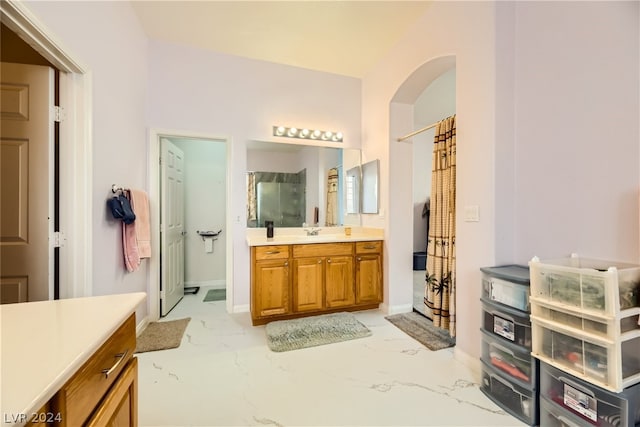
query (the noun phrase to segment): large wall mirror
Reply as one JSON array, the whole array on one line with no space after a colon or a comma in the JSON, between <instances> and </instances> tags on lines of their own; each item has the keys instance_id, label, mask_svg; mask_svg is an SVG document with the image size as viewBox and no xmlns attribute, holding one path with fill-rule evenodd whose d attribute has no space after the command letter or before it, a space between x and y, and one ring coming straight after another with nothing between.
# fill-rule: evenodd
<instances>
[{"instance_id":1,"label":"large wall mirror","mask_svg":"<svg viewBox=\"0 0 640 427\"><path fill-rule=\"evenodd\" d=\"M378 159L362 164L362 213L369 214L377 214L379 210L378 206L379 184L379 160Z\"/></svg>"},{"instance_id":2,"label":"large wall mirror","mask_svg":"<svg viewBox=\"0 0 640 427\"><path fill-rule=\"evenodd\" d=\"M276 227L301 227L305 224L324 227L348 225L360 225L359 211L354 208L353 199L347 199L348 185L354 182L347 173L360 167L360 150L259 141L249 141L247 147L247 227L264 227L264 221L273 221Z\"/></svg>"}]
</instances>

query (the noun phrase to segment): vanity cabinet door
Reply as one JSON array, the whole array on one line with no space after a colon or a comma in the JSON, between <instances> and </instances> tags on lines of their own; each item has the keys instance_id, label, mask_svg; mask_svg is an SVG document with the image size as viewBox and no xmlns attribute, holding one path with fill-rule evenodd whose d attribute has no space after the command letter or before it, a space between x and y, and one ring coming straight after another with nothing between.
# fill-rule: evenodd
<instances>
[{"instance_id":1,"label":"vanity cabinet door","mask_svg":"<svg viewBox=\"0 0 640 427\"><path fill-rule=\"evenodd\" d=\"M320 257L308 258L294 259L293 294L293 312L301 312L319 310L324 309L324 258Z\"/></svg>"},{"instance_id":2,"label":"vanity cabinet door","mask_svg":"<svg viewBox=\"0 0 640 427\"><path fill-rule=\"evenodd\" d=\"M333 256L326 258L325 276L326 304L326 308L333 308L354 305L355 301L354 282L353 256Z\"/></svg>"},{"instance_id":3,"label":"vanity cabinet door","mask_svg":"<svg viewBox=\"0 0 640 427\"><path fill-rule=\"evenodd\" d=\"M287 314L291 312L290 303L290 290L289 259L276 259L274 260L255 261L255 267L254 278L255 282L252 291L252 295L253 303L252 308L254 317L260 317Z\"/></svg>"},{"instance_id":4,"label":"vanity cabinet door","mask_svg":"<svg viewBox=\"0 0 640 427\"><path fill-rule=\"evenodd\" d=\"M382 302L382 279L381 256L378 254L358 254L356 257L356 304L377 303Z\"/></svg>"}]
</instances>

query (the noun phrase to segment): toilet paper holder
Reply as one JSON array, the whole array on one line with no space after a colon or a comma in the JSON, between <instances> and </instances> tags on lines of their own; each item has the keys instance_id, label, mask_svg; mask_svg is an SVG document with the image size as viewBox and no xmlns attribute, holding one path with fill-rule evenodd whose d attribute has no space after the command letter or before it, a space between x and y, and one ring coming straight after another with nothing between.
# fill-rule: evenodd
<instances>
[{"instance_id":1,"label":"toilet paper holder","mask_svg":"<svg viewBox=\"0 0 640 427\"><path fill-rule=\"evenodd\" d=\"M208 238L212 238L213 240L217 240L218 236L221 234L222 230L216 231L218 232L212 231L203 231L197 230L197 234L201 236L203 241Z\"/></svg>"}]
</instances>

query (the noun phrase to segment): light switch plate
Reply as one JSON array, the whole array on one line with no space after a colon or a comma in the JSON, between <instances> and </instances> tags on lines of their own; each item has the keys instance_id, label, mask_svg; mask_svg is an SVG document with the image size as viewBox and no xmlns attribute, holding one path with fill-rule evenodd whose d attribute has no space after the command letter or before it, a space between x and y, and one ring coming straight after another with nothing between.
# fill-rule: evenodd
<instances>
[{"instance_id":1,"label":"light switch plate","mask_svg":"<svg viewBox=\"0 0 640 427\"><path fill-rule=\"evenodd\" d=\"M479 222L479 206L477 205L472 205L468 206L464 206L464 221L467 222Z\"/></svg>"}]
</instances>

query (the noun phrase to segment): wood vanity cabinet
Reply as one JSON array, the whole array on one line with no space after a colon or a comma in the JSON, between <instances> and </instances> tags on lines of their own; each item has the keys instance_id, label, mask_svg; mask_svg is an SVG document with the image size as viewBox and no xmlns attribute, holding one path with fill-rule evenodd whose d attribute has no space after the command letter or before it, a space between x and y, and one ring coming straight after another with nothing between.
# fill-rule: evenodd
<instances>
[{"instance_id":1,"label":"wood vanity cabinet","mask_svg":"<svg viewBox=\"0 0 640 427\"><path fill-rule=\"evenodd\" d=\"M360 304L377 302L378 303L382 301L382 241L374 241L372 242L358 242L355 244L356 248L356 276L355 280L356 286L356 303Z\"/></svg>"},{"instance_id":2,"label":"wood vanity cabinet","mask_svg":"<svg viewBox=\"0 0 640 427\"><path fill-rule=\"evenodd\" d=\"M382 240L372 242L346 242L268 246L251 246L251 305L252 321L254 325L263 324L270 321L340 311L350 311L377 308L382 299ZM291 274L288 266L292 267Z\"/></svg>"},{"instance_id":3,"label":"wood vanity cabinet","mask_svg":"<svg viewBox=\"0 0 640 427\"><path fill-rule=\"evenodd\" d=\"M37 421L27 425L49 425L73 427L78 426L137 426L138 411L137 406L137 387L138 383L137 358L133 356L136 346L136 335L135 314L132 314L81 367L49 401L39 412Z\"/></svg>"},{"instance_id":4,"label":"wood vanity cabinet","mask_svg":"<svg viewBox=\"0 0 640 427\"><path fill-rule=\"evenodd\" d=\"M270 316L285 315L291 313L291 288L289 268L290 262L289 245L274 245L272 246L259 246L251 248L252 263L251 292L251 308L252 318L261 318Z\"/></svg>"},{"instance_id":5,"label":"wood vanity cabinet","mask_svg":"<svg viewBox=\"0 0 640 427\"><path fill-rule=\"evenodd\" d=\"M295 267L293 284L294 304L294 312L300 312L314 310L328 309L353 305L355 301L355 296L353 284L353 243L322 243L316 244L293 245L292 255Z\"/></svg>"}]
</instances>

